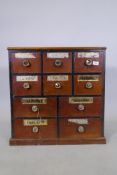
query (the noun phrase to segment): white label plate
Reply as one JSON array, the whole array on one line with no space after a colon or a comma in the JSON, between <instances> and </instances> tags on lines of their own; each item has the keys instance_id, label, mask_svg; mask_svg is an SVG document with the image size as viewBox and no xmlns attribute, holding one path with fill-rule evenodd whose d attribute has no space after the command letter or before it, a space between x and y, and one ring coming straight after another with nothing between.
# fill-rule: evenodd
<instances>
[{"instance_id":1,"label":"white label plate","mask_svg":"<svg viewBox=\"0 0 117 175\"><path fill-rule=\"evenodd\" d=\"M47 77L47 81L68 81L69 78L68 75L48 75Z\"/></svg>"},{"instance_id":2,"label":"white label plate","mask_svg":"<svg viewBox=\"0 0 117 175\"><path fill-rule=\"evenodd\" d=\"M98 66L99 65L99 61L93 61L93 65Z\"/></svg>"},{"instance_id":3,"label":"white label plate","mask_svg":"<svg viewBox=\"0 0 117 175\"><path fill-rule=\"evenodd\" d=\"M35 57L33 53L15 53L15 58L19 58L23 59L28 58L36 58L36 55Z\"/></svg>"},{"instance_id":4,"label":"white label plate","mask_svg":"<svg viewBox=\"0 0 117 175\"><path fill-rule=\"evenodd\" d=\"M99 58L99 52L78 52L78 57L81 58Z\"/></svg>"},{"instance_id":5,"label":"white label plate","mask_svg":"<svg viewBox=\"0 0 117 175\"><path fill-rule=\"evenodd\" d=\"M69 58L69 53L65 52L51 52L47 53L47 58Z\"/></svg>"},{"instance_id":6,"label":"white label plate","mask_svg":"<svg viewBox=\"0 0 117 175\"><path fill-rule=\"evenodd\" d=\"M31 81L38 81L38 76L16 76L16 81L18 82Z\"/></svg>"},{"instance_id":7,"label":"white label plate","mask_svg":"<svg viewBox=\"0 0 117 175\"><path fill-rule=\"evenodd\" d=\"M68 122L80 124L86 124L87 126L88 122L88 119L68 119Z\"/></svg>"}]
</instances>

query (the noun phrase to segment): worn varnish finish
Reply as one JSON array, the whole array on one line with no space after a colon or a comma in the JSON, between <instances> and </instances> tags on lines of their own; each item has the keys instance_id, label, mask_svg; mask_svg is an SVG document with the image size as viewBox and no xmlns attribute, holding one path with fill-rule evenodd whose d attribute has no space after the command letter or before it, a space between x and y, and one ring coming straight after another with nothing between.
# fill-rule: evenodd
<instances>
[{"instance_id":1,"label":"worn varnish finish","mask_svg":"<svg viewBox=\"0 0 117 175\"><path fill-rule=\"evenodd\" d=\"M10 80L11 110L11 123L12 135L10 141L10 145L22 145L55 144L99 144L106 143L104 135L104 106L105 72L105 47L25 47L8 47L9 55ZM47 53L54 53L52 55Z\"/></svg>"}]
</instances>

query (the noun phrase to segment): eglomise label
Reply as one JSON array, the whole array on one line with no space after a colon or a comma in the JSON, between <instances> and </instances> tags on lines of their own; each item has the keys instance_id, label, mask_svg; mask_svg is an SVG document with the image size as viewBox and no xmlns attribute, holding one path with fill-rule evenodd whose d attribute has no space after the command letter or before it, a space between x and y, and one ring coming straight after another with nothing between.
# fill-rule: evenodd
<instances>
[{"instance_id":1,"label":"eglomise label","mask_svg":"<svg viewBox=\"0 0 117 175\"><path fill-rule=\"evenodd\" d=\"M69 97L69 103L72 104L76 104L83 103L81 104L85 103L87 104L88 103L93 103L93 97Z\"/></svg>"},{"instance_id":2,"label":"eglomise label","mask_svg":"<svg viewBox=\"0 0 117 175\"><path fill-rule=\"evenodd\" d=\"M47 54L47 58L56 58L54 59L59 58L69 58L69 53L65 52L50 52L48 53Z\"/></svg>"},{"instance_id":3,"label":"eglomise label","mask_svg":"<svg viewBox=\"0 0 117 175\"><path fill-rule=\"evenodd\" d=\"M22 98L21 100L22 104L47 104L47 98Z\"/></svg>"},{"instance_id":4,"label":"eglomise label","mask_svg":"<svg viewBox=\"0 0 117 175\"><path fill-rule=\"evenodd\" d=\"M88 123L88 119L68 119L68 122L79 124L83 124L87 125Z\"/></svg>"},{"instance_id":5,"label":"eglomise label","mask_svg":"<svg viewBox=\"0 0 117 175\"><path fill-rule=\"evenodd\" d=\"M47 125L48 123L47 119L39 119L31 120L27 119L29 120L25 119L23 121L24 126L36 126Z\"/></svg>"},{"instance_id":6,"label":"eglomise label","mask_svg":"<svg viewBox=\"0 0 117 175\"><path fill-rule=\"evenodd\" d=\"M99 75L78 75L78 79L76 80L81 81L99 81Z\"/></svg>"},{"instance_id":7,"label":"eglomise label","mask_svg":"<svg viewBox=\"0 0 117 175\"><path fill-rule=\"evenodd\" d=\"M48 75L47 77L47 81L68 81L69 78L68 75Z\"/></svg>"},{"instance_id":8,"label":"eglomise label","mask_svg":"<svg viewBox=\"0 0 117 175\"><path fill-rule=\"evenodd\" d=\"M26 58L36 58L34 54L32 53L24 53L18 52L20 53L15 53L15 58L25 59Z\"/></svg>"},{"instance_id":9,"label":"eglomise label","mask_svg":"<svg viewBox=\"0 0 117 175\"><path fill-rule=\"evenodd\" d=\"M18 76L20 75L16 76L16 81L18 82L31 81L38 81L38 76Z\"/></svg>"}]
</instances>

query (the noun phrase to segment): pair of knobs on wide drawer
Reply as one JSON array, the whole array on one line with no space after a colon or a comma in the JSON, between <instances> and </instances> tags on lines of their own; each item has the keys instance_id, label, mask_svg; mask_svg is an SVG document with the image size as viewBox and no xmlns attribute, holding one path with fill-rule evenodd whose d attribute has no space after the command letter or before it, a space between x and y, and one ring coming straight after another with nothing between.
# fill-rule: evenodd
<instances>
[{"instance_id":1,"label":"pair of knobs on wide drawer","mask_svg":"<svg viewBox=\"0 0 117 175\"><path fill-rule=\"evenodd\" d=\"M83 104L79 104L81 105L78 105L77 109L80 111L84 111L85 107ZM39 110L38 106L34 105L32 107L32 111L35 112L39 111Z\"/></svg>"},{"instance_id":2,"label":"pair of knobs on wide drawer","mask_svg":"<svg viewBox=\"0 0 117 175\"><path fill-rule=\"evenodd\" d=\"M79 126L77 129L78 132L80 133L84 133L85 129L83 126ZM32 132L35 133L39 132L39 128L36 126L35 125L32 129Z\"/></svg>"}]
</instances>

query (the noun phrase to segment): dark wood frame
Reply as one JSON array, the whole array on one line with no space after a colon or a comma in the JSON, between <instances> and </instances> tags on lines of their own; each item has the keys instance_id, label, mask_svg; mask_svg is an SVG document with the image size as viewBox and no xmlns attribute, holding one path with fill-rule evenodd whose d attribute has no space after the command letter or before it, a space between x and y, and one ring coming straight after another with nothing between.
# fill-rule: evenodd
<instances>
[{"instance_id":1,"label":"dark wood frame","mask_svg":"<svg viewBox=\"0 0 117 175\"><path fill-rule=\"evenodd\" d=\"M103 144L101 143L105 144L106 142L106 140L104 136L104 109L105 91L105 53L106 47L8 47L9 55L9 71L10 91L11 109L11 134L12 136L9 142L11 146L12 145L26 145L51 144ZM103 95L102 93L103 101L103 106L102 115L100 118L102 121L103 122L102 127L102 137L98 138L82 139L77 140L71 139L57 139L59 138L53 139L47 139L43 140L35 139L18 139L14 138L13 127L13 100L12 81L12 75L16 75L18 74L12 74L11 69L11 53L15 52L17 51L23 51L21 52L30 51L40 51L41 53L41 73L33 74L29 74L32 75L40 75L42 76L41 87L43 89L43 74L48 75L48 73L43 73L43 52L47 52L50 51L54 52L58 51L62 52L71 51L72 53L72 73L67 73L69 75L69 74L72 75L72 79L73 81L73 76L79 73L75 73L73 72L74 68L73 60L74 58L74 52L79 51L84 51L82 52L89 51L89 52L91 51L95 52L96 51L100 51L102 54L104 58L104 62L103 71L102 73L98 73L102 75L104 81L103 82ZM58 137L59 135L59 112L57 109L57 113L58 131ZM74 97L74 84L72 80L72 94ZM61 97L57 95L57 108L58 110L59 101L59 97ZM62 75L67 74L65 73L49 73L52 74L58 74ZM44 97L43 92L43 90L42 89L42 93L40 97ZM19 76L20 74L23 75L22 73L18 73ZM95 74L94 72L93 74ZM62 96L64 96L63 94ZM86 96L88 96L87 94ZM30 97L32 97L31 95Z\"/></svg>"}]
</instances>

